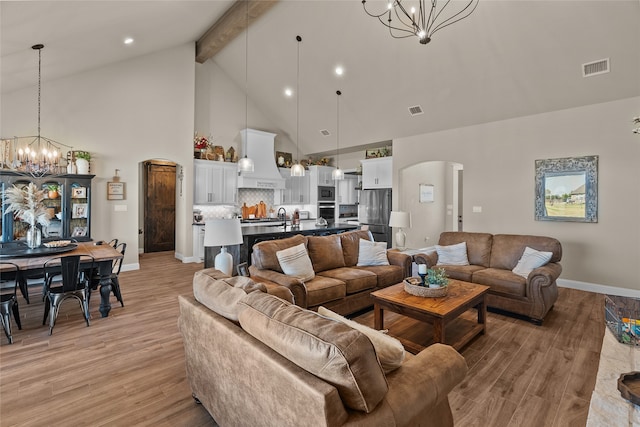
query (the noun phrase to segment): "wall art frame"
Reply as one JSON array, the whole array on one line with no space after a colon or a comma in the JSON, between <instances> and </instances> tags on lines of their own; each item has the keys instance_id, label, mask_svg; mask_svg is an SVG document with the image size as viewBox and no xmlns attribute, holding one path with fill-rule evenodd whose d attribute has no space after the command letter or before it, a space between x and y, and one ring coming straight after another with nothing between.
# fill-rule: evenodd
<instances>
[{"instance_id":1,"label":"wall art frame","mask_svg":"<svg viewBox=\"0 0 640 427\"><path fill-rule=\"evenodd\" d=\"M599 156L595 155L588 156L535 160L535 221L560 221L598 223L598 164Z\"/></svg>"},{"instance_id":2,"label":"wall art frame","mask_svg":"<svg viewBox=\"0 0 640 427\"><path fill-rule=\"evenodd\" d=\"M429 203L434 202L434 185L430 184L419 184L419 203Z\"/></svg>"}]
</instances>

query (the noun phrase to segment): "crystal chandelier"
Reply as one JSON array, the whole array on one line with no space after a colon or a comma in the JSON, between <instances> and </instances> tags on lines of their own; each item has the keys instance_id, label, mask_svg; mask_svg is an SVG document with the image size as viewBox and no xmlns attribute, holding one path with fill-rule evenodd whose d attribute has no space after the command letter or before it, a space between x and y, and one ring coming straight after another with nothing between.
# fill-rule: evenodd
<instances>
[{"instance_id":1,"label":"crystal chandelier","mask_svg":"<svg viewBox=\"0 0 640 427\"><path fill-rule=\"evenodd\" d=\"M38 51L38 98L37 135L8 138L2 138L2 156L0 162L3 169L9 169L22 174L37 178L46 175L54 175L66 172L64 168L61 164L61 145L71 150L72 147L45 137L41 135L41 52L45 45L37 44L32 46L33 49Z\"/></svg>"},{"instance_id":2,"label":"crystal chandelier","mask_svg":"<svg viewBox=\"0 0 640 427\"><path fill-rule=\"evenodd\" d=\"M429 43L434 33L467 17L474 11L478 4L479 0L432 0L389 0L386 4L386 8L378 13L367 10L366 0L362 0L363 8L368 15L376 18L389 29L391 36L395 38L403 38L416 36L421 44Z\"/></svg>"}]
</instances>

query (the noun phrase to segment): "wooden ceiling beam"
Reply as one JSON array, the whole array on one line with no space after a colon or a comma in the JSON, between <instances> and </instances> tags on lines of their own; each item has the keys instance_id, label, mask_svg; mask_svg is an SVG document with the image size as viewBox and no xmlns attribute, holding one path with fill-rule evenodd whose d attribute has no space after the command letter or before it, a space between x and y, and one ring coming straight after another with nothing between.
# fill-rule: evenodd
<instances>
[{"instance_id":1,"label":"wooden ceiling beam","mask_svg":"<svg viewBox=\"0 0 640 427\"><path fill-rule=\"evenodd\" d=\"M196 62L203 63L214 56L218 52L239 34L245 30L247 26L247 1L248 3L248 20L249 26L278 2L280 0L237 0L224 14L221 18L214 23L200 38L196 43Z\"/></svg>"}]
</instances>

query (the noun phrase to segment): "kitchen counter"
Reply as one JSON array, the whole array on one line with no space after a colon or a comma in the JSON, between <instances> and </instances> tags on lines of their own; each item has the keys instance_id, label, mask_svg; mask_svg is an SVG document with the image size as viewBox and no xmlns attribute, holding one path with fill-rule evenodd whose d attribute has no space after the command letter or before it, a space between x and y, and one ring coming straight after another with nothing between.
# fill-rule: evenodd
<instances>
[{"instance_id":1,"label":"kitchen counter","mask_svg":"<svg viewBox=\"0 0 640 427\"><path fill-rule=\"evenodd\" d=\"M307 220L302 222L298 228L292 228L288 221L286 228L281 225L259 225L250 227L242 228L243 241L243 245L228 247L229 251L234 257L234 265L245 262L251 266L251 256L253 245L262 241L286 238L297 234L322 236L321 235L335 234L357 229L357 225L342 223L331 223L326 226L317 226L314 221ZM219 252L219 248L205 248L205 268L214 267L214 258Z\"/></svg>"}]
</instances>

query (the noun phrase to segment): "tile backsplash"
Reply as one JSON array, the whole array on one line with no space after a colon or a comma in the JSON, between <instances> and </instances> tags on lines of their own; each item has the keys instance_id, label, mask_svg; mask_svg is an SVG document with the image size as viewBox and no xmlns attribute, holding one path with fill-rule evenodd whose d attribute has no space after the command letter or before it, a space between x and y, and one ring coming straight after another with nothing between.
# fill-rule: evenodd
<instances>
[{"instance_id":1,"label":"tile backsplash","mask_svg":"<svg viewBox=\"0 0 640 427\"><path fill-rule=\"evenodd\" d=\"M238 190L238 196L239 206L242 206L245 202L247 206L249 206L258 204L262 201L267 205L267 209L271 208L274 204L274 189L256 189L242 188Z\"/></svg>"}]
</instances>

